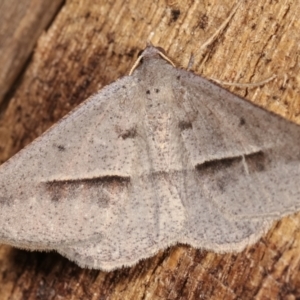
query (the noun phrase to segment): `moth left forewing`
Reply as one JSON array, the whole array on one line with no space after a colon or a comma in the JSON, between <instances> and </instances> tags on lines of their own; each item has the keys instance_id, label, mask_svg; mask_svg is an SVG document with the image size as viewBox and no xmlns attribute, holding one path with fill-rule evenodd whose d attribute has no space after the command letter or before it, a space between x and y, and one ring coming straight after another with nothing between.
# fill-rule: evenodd
<instances>
[{"instance_id":1,"label":"moth left forewing","mask_svg":"<svg viewBox=\"0 0 300 300\"><path fill-rule=\"evenodd\" d=\"M135 148L128 132L123 128L122 123L129 124L127 116L123 114L124 106L131 106L125 90L132 90L132 82L126 77L104 89L89 99L82 105L2 166L0 172L1 199L0 222L0 239L4 242L26 248L53 249L60 245L66 245L101 236L108 223L113 222L110 218L120 211L128 194L132 169L132 161L135 154ZM134 120L134 112L130 121Z\"/></svg>"}]
</instances>

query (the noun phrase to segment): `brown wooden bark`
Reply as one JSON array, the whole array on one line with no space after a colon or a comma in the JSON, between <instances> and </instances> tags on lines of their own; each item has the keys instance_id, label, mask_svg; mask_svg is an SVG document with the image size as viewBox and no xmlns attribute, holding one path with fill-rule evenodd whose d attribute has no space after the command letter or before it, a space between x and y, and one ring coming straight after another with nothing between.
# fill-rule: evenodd
<instances>
[{"instance_id":1,"label":"brown wooden bark","mask_svg":"<svg viewBox=\"0 0 300 300\"><path fill-rule=\"evenodd\" d=\"M2 101L6 94L11 88L12 85L23 68L28 58L32 51L38 37L54 16L63 0L24 0L20 1L14 0L2 0L0 4L0 67L0 104ZM7 96L9 99L10 95Z\"/></svg>"},{"instance_id":2,"label":"brown wooden bark","mask_svg":"<svg viewBox=\"0 0 300 300\"><path fill-rule=\"evenodd\" d=\"M163 47L171 58L180 66L186 67L193 52L194 56L193 71L209 78L216 78L223 81L246 83L260 81L275 74L277 78L267 84L251 89L229 87L232 91L289 119L300 124L300 93L298 56L300 52L300 5L299 1L237 1L232 0L182 1L114 1L72 0L63 6L47 31L39 39L31 60L20 79L16 90L11 92L10 103L3 113L0 125L0 160L4 161L31 141L92 93L128 72L138 53L150 38L153 44ZM281 220L255 245L238 254L216 254L182 245L174 246L132 267L109 272L82 269L55 253L28 252L7 246L0 247L0 299L295 299L300 297L300 214ZM203 51L200 46L210 39L234 9L237 3L241 3L229 22Z\"/></svg>"}]
</instances>

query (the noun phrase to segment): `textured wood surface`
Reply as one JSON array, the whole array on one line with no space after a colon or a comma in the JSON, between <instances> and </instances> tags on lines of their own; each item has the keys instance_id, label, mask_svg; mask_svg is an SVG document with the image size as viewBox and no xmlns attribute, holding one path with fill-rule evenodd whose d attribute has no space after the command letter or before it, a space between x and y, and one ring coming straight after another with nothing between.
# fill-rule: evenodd
<instances>
[{"instance_id":1,"label":"textured wood surface","mask_svg":"<svg viewBox=\"0 0 300 300\"><path fill-rule=\"evenodd\" d=\"M0 124L0 160L4 161L31 141L87 97L105 85L128 73L139 51L144 48L149 39L155 45L163 47L177 65L187 68L192 53L194 58L192 67L193 71L206 77L232 82L245 83L258 82L276 74L277 78L267 84L251 89L239 88L232 86L228 89L291 120L300 124L300 80L299 73L300 3L290 0L275 2L221 0L191 1L111 1L73 0L65 3L48 28L39 38L33 54L18 82L6 87L10 95L8 105L2 113ZM255 245L238 254L221 255L199 250L183 245L174 246L132 267L110 272L81 269L56 253L29 252L6 246L0 246L0 299L296 299L300 297L300 214L281 220ZM0 27L8 26L9 20L2 18ZM221 25L232 14L226 26ZM29 44L33 36L28 36Z\"/></svg>"},{"instance_id":2,"label":"textured wood surface","mask_svg":"<svg viewBox=\"0 0 300 300\"><path fill-rule=\"evenodd\" d=\"M0 5L0 67L0 103L3 101L7 92L11 91L12 85L25 67L27 61L40 34L50 22L61 5L63 1L61 0L24 0L20 1L16 0L1 0ZM8 100L11 95L7 95Z\"/></svg>"}]
</instances>

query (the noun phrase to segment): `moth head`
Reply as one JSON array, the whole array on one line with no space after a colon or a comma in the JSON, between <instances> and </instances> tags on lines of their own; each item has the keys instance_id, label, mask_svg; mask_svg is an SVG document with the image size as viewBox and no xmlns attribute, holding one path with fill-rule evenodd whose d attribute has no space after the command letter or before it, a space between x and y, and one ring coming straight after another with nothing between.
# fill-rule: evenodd
<instances>
[{"instance_id":1,"label":"moth head","mask_svg":"<svg viewBox=\"0 0 300 300\"><path fill-rule=\"evenodd\" d=\"M175 65L168 57L164 49L160 47L156 47L154 46L150 43L148 43L147 47L142 51L140 51L139 55L136 61L131 69L129 73L129 75L132 75L133 71L137 68L139 64L143 62L144 58L145 59L162 58L168 62L174 67L175 67Z\"/></svg>"}]
</instances>

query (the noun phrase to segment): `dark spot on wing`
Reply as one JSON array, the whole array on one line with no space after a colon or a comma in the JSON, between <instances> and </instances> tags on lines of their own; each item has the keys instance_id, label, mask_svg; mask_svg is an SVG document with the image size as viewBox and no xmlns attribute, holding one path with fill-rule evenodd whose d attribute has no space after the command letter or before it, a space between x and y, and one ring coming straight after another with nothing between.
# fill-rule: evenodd
<instances>
[{"instance_id":1,"label":"dark spot on wing","mask_svg":"<svg viewBox=\"0 0 300 300\"><path fill-rule=\"evenodd\" d=\"M147 94L149 95L150 94L150 90L147 90L146 93Z\"/></svg>"},{"instance_id":2,"label":"dark spot on wing","mask_svg":"<svg viewBox=\"0 0 300 300\"><path fill-rule=\"evenodd\" d=\"M244 118L242 117L241 116L239 126L242 126L246 124L246 122Z\"/></svg>"},{"instance_id":3,"label":"dark spot on wing","mask_svg":"<svg viewBox=\"0 0 300 300\"><path fill-rule=\"evenodd\" d=\"M57 147L59 151L64 151L67 149L62 145L58 145Z\"/></svg>"},{"instance_id":4,"label":"dark spot on wing","mask_svg":"<svg viewBox=\"0 0 300 300\"><path fill-rule=\"evenodd\" d=\"M192 123L190 122L184 121L179 122L179 125L178 125L181 130L184 131L182 130L192 129Z\"/></svg>"},{"instance_id":5,"label":"dark spot on wing","mask_svg":"<svg viewBox=\"0 0 300 300\"><path fill-rule=\"evenodd\" d=\"M155 90L156 93L159 93L160 90L157 88Z\"/></svg>"},{"instance_id":6,"label":"dark spot on wing","mask_svg":"<svg viewBox=\"0 0 300 300\"><path fill-rule=\"evenodd\" d=\"M131 128L131 129L123 131L124 132L121 132L119 136L123 139L134 138L136 136L137 132L136 133L136 128Z\"/></svg>"},{"instance_id":7,"label":"dark spot on wing","mask_svg":"<svg viewBox=\"0 0 300 300\"><path fill-rule=\"evenodd\" d=\"M65 146L60 144L55 144L54 142L53 147L55 148L59 151L61 152L66 150Z\"/></svg>"}]
</instances>

